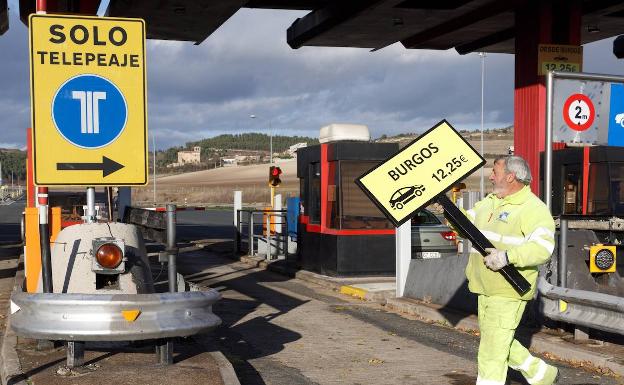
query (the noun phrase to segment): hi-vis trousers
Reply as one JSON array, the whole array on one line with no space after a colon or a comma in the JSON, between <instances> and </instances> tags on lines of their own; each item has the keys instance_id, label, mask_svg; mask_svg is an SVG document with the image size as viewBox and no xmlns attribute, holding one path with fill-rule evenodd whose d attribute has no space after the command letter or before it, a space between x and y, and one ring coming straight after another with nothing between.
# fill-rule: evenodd
<instances>
[{"instance_id":1,"label":"hi-vis trousers","mask_svg":"<svg viewBox=\"0 0 624 385\"><path fill-rule=\"evenodd\" d=\"M515 331L522 317L527 301L516 299L492 296L478 295L478 316L480 331L480 342L478 354L478 376L476 385L505 385L508 367L520 371L529 384L540 385L552 385L558 372L555 367L547 364L542 360L531 355L527 349L514 339Z\"/></svg>"}]
</instances>

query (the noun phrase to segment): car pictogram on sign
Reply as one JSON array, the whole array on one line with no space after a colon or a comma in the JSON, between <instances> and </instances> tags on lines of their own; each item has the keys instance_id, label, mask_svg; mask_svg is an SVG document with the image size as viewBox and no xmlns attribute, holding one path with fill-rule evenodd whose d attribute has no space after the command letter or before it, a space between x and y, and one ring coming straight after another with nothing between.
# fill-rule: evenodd
<instances>
[{"instance_id":1,"label":"car pictogram on sign","mask_svg":"<svg viewBox=\"0 0 624 385\"><path fill-rule=\"evenodd\" d=\"M417 185L415 186L408 186L398 189L392 196L390 200L390 206L394 209L402 209L405 205L416 197L422 195L426 188L422 185Z\"/></svg>"}]
</instances>

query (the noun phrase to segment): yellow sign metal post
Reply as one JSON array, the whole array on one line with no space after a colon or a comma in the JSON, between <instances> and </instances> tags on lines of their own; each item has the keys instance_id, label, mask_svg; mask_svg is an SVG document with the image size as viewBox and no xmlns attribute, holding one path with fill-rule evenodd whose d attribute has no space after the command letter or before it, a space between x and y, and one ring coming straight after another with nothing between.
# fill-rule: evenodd
<instances>
[{"instance_id":1,"label":"yellow sign metal post","mask_svg":"<svg viewBox=\"0 0 624 385\"><path fill-rule=\"evenodd\" d=\"M357 179L356 182L381 210L394 225L398 226L410 219L415 212L430 202L440 194L452 188L453 185L483 165L485 161L480 155L447 121L443 120L392 157Z\"/></svg>"},{"instance_id":2,"label":"yellow sign metal post","mask_svg":"<svg viewBox=\"0 0 624 385\"><path fill-rule=\"evenodd\" d=\"M30 19L31 92L35 185L100 185L113 186L147 184L147 126L145 48L145 22L139 19L128 19L32 14Z\"/></svg>"}]
</instances>

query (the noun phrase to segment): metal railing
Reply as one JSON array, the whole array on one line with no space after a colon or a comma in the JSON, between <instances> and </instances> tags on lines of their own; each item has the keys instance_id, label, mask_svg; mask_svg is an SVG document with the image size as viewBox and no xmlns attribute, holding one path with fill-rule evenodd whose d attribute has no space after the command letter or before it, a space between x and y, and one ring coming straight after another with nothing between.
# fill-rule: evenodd
<instances>
[{"instance_id":1,"label":"metal railing","mask_svg":"<svg viewBox=\"0 0 624 385\"><path fill-rule=\"evenodd\" d=\"M246 242L248 255L252 256L257 255L257 246L259 238L265 240L267 249L266 259L271 260L279 258L279 256L288 257L288 226L286 218L286 210L264 210L242 209L237 211L236 252L240 253L242 249L243 238ZM276 255L272 255L273 242L275 243ZM271 230L274 226L275 231Z\"/></svg>"},{"instance_id":2,"label":"metal railing","mask_svg":"<svg viewBox=\"0 0 624 385\"><path fill-rule=\"evenodd\" d=\"M595 292L557 287L548 282L541 276L538 281L538 286L543 314L548 318L586 327L624 335L624 298Z\"/></svg>"}]
</instances>

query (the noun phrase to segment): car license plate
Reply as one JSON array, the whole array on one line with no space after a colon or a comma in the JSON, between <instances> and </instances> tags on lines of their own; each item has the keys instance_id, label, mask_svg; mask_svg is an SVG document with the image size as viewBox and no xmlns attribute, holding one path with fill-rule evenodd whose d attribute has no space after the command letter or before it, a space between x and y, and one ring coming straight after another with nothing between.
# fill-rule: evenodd
<instances>
[{"instance_id":1,"label":"car license plate","mask_svg":"<svg viewBox=\"0 0 624 385\"><path fill-rule=\"evenodd\" d=\"M420 255L422 259L431 259L440 258L441 256L439 252L421 252Z\"/></svg>"}]
</instances>

